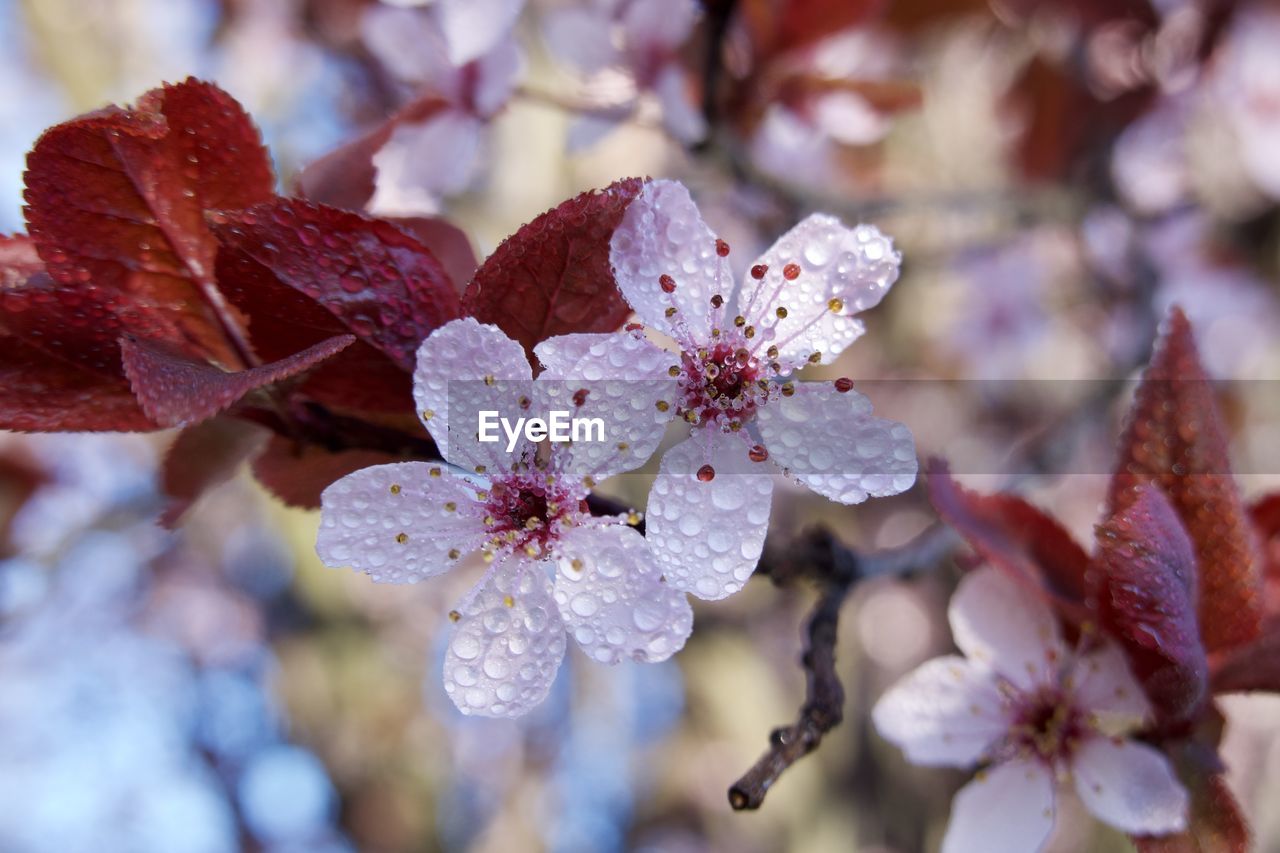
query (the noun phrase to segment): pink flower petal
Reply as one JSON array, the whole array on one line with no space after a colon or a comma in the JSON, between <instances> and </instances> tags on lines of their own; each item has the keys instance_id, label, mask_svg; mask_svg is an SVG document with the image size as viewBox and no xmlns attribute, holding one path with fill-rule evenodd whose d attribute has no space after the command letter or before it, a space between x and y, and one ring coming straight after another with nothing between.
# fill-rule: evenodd
<instances>
[{"instance_id":1,"label":"pink flower petal","mask_svg":"<svg viewBox=\"0 0 1280 853\"><path fill-rule=\"evenodd\" d=\"M362 36L370 51L385 68L398 78L451 99L458 95L457 70L448 59L444 36L433 16L418 9L392 7L385 4L376 4L369 7L360 20Z\"/></svg>"},{"instance_id":2,"label":"pink flower petal","mask_svg":"<svg viewBox=\"0 0 1280 853\"><path fill-rule=\"evenodd\" d=\"M508 103L523 68L523 59L518 47L513 39L508 38L499 42L477 62L475 83L470 98L474 110L482 119L491 117Z\"/></svg>"},{"instance_id":3,"label":"pink flower petal","mask_svg":"<svg viewBox=\"0 0 1280 853\"><path fill-rule=\"evenodd\" d=\"M900 747L912 763L929 766L971 766L979 762L1006 732L1009 724L996 683L988 669L957 656L948 656L928 661L899 681L882 696L873 709L872 719L881 736Z\"/></svg>"},{"instance_id":4,"label":"pink flower petal","mask_svg":"<svg viewBox=\"0 0 1280 853\"><path fill-rule=\"evenodd\" d=\"M494 565L457 608L458 621L451 637L444 663L444 686L453 702L464 714L493 717L519 717L541 703L548 694L564 655L566 644L564 625L555 601L547 565L509 556Z\"/></svg>"},{"instance_id":5,"label":"pink flower petal","mask_svg":"<svg viewBox=\"0 0 1280 853\"><path fill-rule=\"evenodd\" d=\"M600 71L617 62L617 50L611 41L613 24L612 15L595 4L552 9L543 18L543 35L550 52L557 60L571 64L581 71L590 74Z\"/></svg>"},{"instance_id":6,"label":"pink flower petal","mask_svg":"<svg viewBox=\"0 0 1280 853\"><path fill-rule=\"evenodd\" d=\"M482 511L472 487L440 466L416 461L368 467L348 475L328 486L321 496L322 510L316 550L323 562L332 567L351 566L370 575L375 582L412 583L449 570L459 557L477 549L483 540Z\"/></svg>"},{"instance_id":7,"label":"pink flower petal","mask_svg":"<svg viewBox=\"0 0 1280 853\"><path fill-rule=\"evenodd\" d=\"M761 436L771 458L792 477L827 498L846 504L860 503L870 496L886 496L902 493L915 482L918 465L913 439L906 425L872 416L871 402L855 391L840 392L829 382L816 383L796 383L794 395L770 400L759 409L756 417Z\"/></svg>"},{"instance_id":8,"label":"pink flower petal","mask_svg":"<svg viewBox=\"0 0 1280 853\"><path fill-rule=\"evenodd\" d=\"M477 436L479 410L495 410L514 424L517 418L529 415L529 404L522 405L521 400L531 401L533 397L530 367L522 347L495 326L481 324L473 318L463 318L446 324L429 335L418 350L414 386L414 396L418 411L445 459L470 471L481 465L488 471L509 470L512 460L519 458L520 446L513 455L506 452L506 441L499 427L499 442L480 443Z\"/></svg>"},{"instance_id":9,"label":"pink flower petal","mask_svg":"<svg viewBox=\"0 0 1280 853\"><path fill-rule=\"evenodd\" d=\"M669 63L657 76L652 87L661 104L663 124L676 140L685 144L696 143L705 138L707 133L706 121L700 108L695 102L694 95L690 88L683 68L678 63Z\"/></svg>"},{"instance_id":10,"label":"pink flower petal","mask_svg":"<svg viewBox=\"0 0 1280 853\"><path fill-rule=\"evenodd\" d=\"M961 581L950 603L949 618L955 643L968 658L994 670L1023 690L1030 690L1042 685L1055 683L1063 660L1064 650L1057 622L1053 614L1039 598L997 569L984 567L968 573Z\"/></svg>"},{"instance_id":11,"label":"pink flower petal","mask_svg":"<svg viewBox=\"0 0 1280 853\"><path fill-rule=\"evenodd\" d=\"M583 419L598 418L603 426L604 440L575 441L556 455L562 474L576 481L588 477L599 483L610 476L639 467L655 452L664 435L680 389L668 370L678 362L677 357L647 341L641 333L624 332L611 334L573 334L550 339L536 346L535 353L545 368L536 384L544 408L571 412L573 417ZM658 406L660 400L666 402L665 411Z\"/></svg>"},{"instance_id":12,"label":"pink flower petal","mask_svg":"<svg viewBox=\"0 0 1280 853\"><path fill-rule=\"evenodd\" d=\"M646 0L646 2L632 3L626 7L622 17L623 34L629 50L641 57L674 50L681 46L691 33L699 13L698 4L692 0Z\"/></svg>"},{"instance_id":13,"label":"pink flower petal","mask_svg":"<svg viewBox=\"0 0 1280 853\"><path fill-rule=\"evenodd\" d=\"M457 109L445 109L423 122L402 123L396 126L385 143L372 158L376 171L375 192L368 204L368 210L376 215L406 217L435 215L440 212L440 198L460 194L470 186L479 161L484 126L479 118Z\"/></svg>"},{"instance_id":14,"label":"pink flower petal","mask_svg":"<svg viewBox=\"0 0 1280 853\"><path fill-rule=\"evenodd\" d=\"M1131 834L1146 835L1161 835L1184 830L1187 824L1188 794L1176 777L1170 763L1163 754L1146 744L1095 737L1080 746L1072 761L1076 790L1087 809L1102 821Z\"/></svg>"},{"instance_id":15,"label":"pink flower petal","mask_svg":"<svg viewBox=\"0 0 1280 853\"><path fill-rule=\"evenodd\" d=\"M727 260L717 254L715 236L707 226L685 187L676 181L660 180L648 183L628 207L612 238L611 257L620 292L645 323L673 337L688 349L709 340L710 297L719 293L728 301L734 287ZM676 288L670 293L665 292L660 281L668 275ZM669 318L665 315L668 308L676 308L676 314Z\"/></svg>"},{"instance_id":16,"label":"pink flower petal","mask_svg":"<svg viewBox=\"0 0 1280 853\"><path fill-rule=\"evenodd\" d=\"M671 586L705 599L721 599L739 590L754 571L760 557L767 528L773 483L764 466L748 460L746 441L738 434L724 434L705 428L666 452L650 493L646 521L646 537L661 568ZM709 465L715 476L704 482L697 473Z\"/></svg>"},{"instance_id":17,"label":"pink flower petal","mask_svg":"<svg viewBox=\"0 0 1280 853\"><path fill-rule=\"evenodd\" d=\"M994 766L963 787L953 800L951 816L941 849L943 853L1033 853L1041 848L1052 830L1055 812L1053 778L1047 766L1036 762L1016 760Z\"/></svg>"},{"instance_id":18,"label":"pink flower petal","mask_svg":"<svg viewBox=\"0 0 1280 853\"><path fill-rule=\"evenodd\" d=\"M439 0L435 5L447 43L450 60L457 66L461 66L479 58L495 47L512 28L524 5L524 0Z\"/></svg>"},{"instance_id":19,"label":"pink flower petal","mask_svg":"<svg viewBox=\"0 0 1280 853\"><path fill-rule=\"evenodd\" d=\"M664 582L644 537L633 529L616 525L594 525L577 528L566 534L557 552L559 565L554 594L568 631L593 660L611 665L627 658L642 662L664 661L681 648L692 630L693 614L685 594Z\"/></svg>"},{"instance_id":20,"label":"pink flower petal","mask_svg":"<svg viewBox=\"0 0 1280 853\"><path fill-rule=\"evenodd\" d=\"M1075 661L1071 675L1074 701L1094 716L1100 728L1108 734L1119 735L1135 729L1152 716L1152 709L1143 689L1132 674L1124 654L1116 644L1106 640L1102 646L1080 657Z\"/></svg>"},{"instance_id":21,"label":"pink flower petal","mask_svg":"<svg viewBox=\"0 0 1280 853\"><path fill-rule=\"evenodd\" d=\"M865 331L862 323L851 316L877 305L898 277L901 256L888 237L869 224L848 229L832 216L814 213L785 234L758 260L769 269L762 279L746 278L741 292L738 312L779 348L779 362L788 367L803 366L813 352L821 353L821 363L828 363ZM789 281L784 272L793 263L799 274ZM779 307L787 309L785 318L778 318Z\"/></svg>"}]
</instances>

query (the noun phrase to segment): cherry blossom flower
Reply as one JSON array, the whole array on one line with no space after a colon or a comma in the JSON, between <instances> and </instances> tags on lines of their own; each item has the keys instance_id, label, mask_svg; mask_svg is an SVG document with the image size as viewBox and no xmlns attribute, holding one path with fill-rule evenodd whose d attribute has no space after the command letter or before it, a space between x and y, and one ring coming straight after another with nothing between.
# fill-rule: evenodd
<instances>
[{"instance_id":1,"label":"cherry blossom flower","mask_svg":"<svg viewBox=\"0 0 1280 853\"><path fill-rule=\"evenodd\" d=\"M418 100L438 99L421 119L399 121L373 159L377 174L374 195L368 206L374 214L392 216L434 215L440 211L440 199L465 192L476 179L483 156L486 125L508 102L521 68L521 56L509 31L523 4L523 0L438 0L426 10L382 5L371 6L362 21L365 43L395 77L412 86Z\"/></svg>"},{"instance_id":2,"label":"cherry blossom flower","mask_svg":"<svg viewBox=\"0 0 1280 853\"><path fill-rule=\"evenodd\" d=\"M1183 830L1187 821L1188 796L1162 753L1132 737L1152 715L1149 704L1118 646L1097 635L1076 649L1067 648L1054 613L1033 593L989 566L966 575L951 602L949 617L955 642L965 656L947 656L928 661L889 690L873 709L873 720L881 735L902 748L911 762L931 766L987 766L957 794L942 848L944 852L1023 853L1040 849L1054 827L1057 782L1070 778L1083 805L1099 819L1130 834L1160 835Z\"/></svg>"},{"instance_id":3,"label":"cherry blossom flower","mask_svg":"<svg viewBox=\"0 0 1280 853\"><path fill-rule=\"evenodd\" d=\"M444 666L445 690L463 713L499 717L520 716L545 699L564 654L568 632L593 660L611 664L627 658L649 663L664 660L682 647L693 622L686 596L665 581L641 534L616 519L592 518L583 502L596 481L640 465L655 449L665 426L652 410L626 415L604 385L588 385L571 393L581 415L611 414L606 441L550 444L521 440L509 454L505 442L481 442L476 428L478 411L493 410L510 419L548 411L568 386L554 382L534 382L523 348L496 328L467 317L433 331L419 349L414 394L421 417L449 464L406 462L365 468L339 480L324 491L317 551L328 566L353 566L382 583L412 583L447 571L468 554L479 551L488 567L482 579L449 615L454 624Z\"/></svg>"},{"instance_id":4,"label":"cherry blossom flower","mask_svg":"<svg viewBox=\"0 0 1280 853\"><path fill-rule=\"evenodd\" d=\"M751 269L740 289L732 286L728 262L729 247L710 232L685 188L675 181L650 182L628 208L612 240L611 259L622 294L649 328L675 339L680 361L666 368L676 387L676 403L654 402L661 413L691 423L694 435L665 453L647 505L646 535L669 583L704 599L720 599L740 589L758 563L766 531L773 485L768 459L803 485L845 505L904 491L914 482L917 464L912 437L904 425L871 416L871 402L852 390L852 381L797 383L790 376L804 365L828 363L864 331L854 314L878 303L897 276L900 257L889 240L871 225L848 229L831 216L811 215L774 244ZM621 379L634 375L634 363L660 364L664 349L633 333L577 334L551 338L534 349L549 377ZM629 357L603 360L601 353L624 353Z\"/></svg>"},{"instance_id":5,"label":"cherry blossom flower","mask_svg":"<svg viewBox=\"0 0 1280 853\"><path fill-rule=\"evenodd\" d=\"M543 26L545 38L554 55L602 82L600 88L616 88L616 78L621 72L627 90L620 106L582 115L570 130L571 150L593 144L639 108L641 94L651 90L659 102L665 127L679 142L696 143L706 135L705 121L695 104L678 53L691 34L700 12L695 0L585 0L549 10Z\"/></svg>"}]
</instances>

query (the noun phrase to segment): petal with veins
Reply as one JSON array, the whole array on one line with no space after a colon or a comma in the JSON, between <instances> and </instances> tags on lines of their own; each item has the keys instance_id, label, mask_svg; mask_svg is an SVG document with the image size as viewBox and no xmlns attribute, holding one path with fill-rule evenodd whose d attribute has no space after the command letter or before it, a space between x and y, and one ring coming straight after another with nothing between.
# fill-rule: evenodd
<instances>
[{"instance_id":1,"label":"petal with veins","mask_svg":"<svg viewBox=\"0 0 1280 853\"><path fill-rule=\"evenodd\" d=\"M506 453L506 439L499 427L499 442L478 441L479 411L494 410L514 424L517 418L528 415L532 397L531 370L523 349L495 326L481 324L471 317L450 322L431 333L419 348L414 380L414 394L419 413L445 459L470 471L481 465L488 471L509 470L512 460L519 457L522 448L518 446L513 454Z\"/></svg>"},{"instance_id":2,"label":"petal with veins","mask_svg":"<svg viewBox=\"0 0 1280 853\"><path fill-rule=\"evenodd\" d=\"M926 662L889 689L875 705L871 716L880 735L900 747L912 763L929 766L970 766L982 759L1007 731L1009 722L997 685L988 669L957 656L947 656Z\"/></svg>"},{"instance_id":3,"label":"petal with veins","mask_svg":"<svg viewBox=\"0 0 1280 853\"><path fill-rule=\"evenodd\" d=\"M1135 729L1152 716L1152 709L1142 687L1133 676L1123 653L1116 644L1106 641L1102 646L1077 658L1071 671L1072 690L1074 701L1094 717L1100 729L1108 735L1120 735Z\"/></svg>"},{"instance_id":4,"label":"petal with veins","mask_svg":"<svg viewBox=\"0 0 1280 853\"><path fill-rule=\"evenodd\" d=\"M718 293L729 299L733 286L727 260L717 254L715 236L705 223L685 187L674 180L651 181L628 206L611 242L611 259L620 292L645 323L673 337L687 348L709 340L710 298ZM670 294L663 290L660 280L665 274L675 282L675 289ZM674 307L677 313L668 318L665 312Z\"/></svg>"},{"instance_id":5,"label":"petal with veins","mask_svg":"<svg viewBox=\"0 0 1280 853\"><path fill-rule=\"evenodd\" d=\"M1101 820L1128 833L1138 835L1160 835L1182 831L1187 825L1188 795L1165 756L1150 746L1132 741L1118 741L1103 737L1093 737L1082 744L1073 758L1071 767L1077 792L1087 809Z\"/></svg>"},{"instance_id":6,"label":"petal with veins","mask_svg":"<svg viewBox=\"0 0 1280 853\"><path fill-rule=\"evenodd\" d=\"M903 424L873 416L870 402L856 391L840 392L830 383L796 383L794 395L770 400L756 412L760 434L771 458L794 478L825 497L846 504L859 503L871 496L886 496L902 493L914 483L918 465L912 434Z\"/></svg>"},{"instance_id":7,"label":"petal with veins","mask_svg":"<svg viewBox=\"0 0 1280 853\"><path fill-rule=\"evenodd\" d=\"M1055 682L1063 660L1064 649L1056 619L1047 606L1033 593L997 569L982 567L967 574L961 581L950 603L948 614L955 643L969 659L991 668L1025 691Z\"/></svg>"},{"instance_id":8,"label":"petal with veins","mask_svg":"<svg viewBox=\"0 0 1280 853\"><path fill-rule=\"evenodd\" d=\"M478 548L483 539L482 508L475 502L475 488L444 470L444 466L421 462L408 462L369 467L348 475L328 486L321 496L322 510L316 550L324 563L332 567L351 566L370 575L378 583L411 583L446 571L462 556Z\"/></svg>"},{"instance_id":9,"label":"petal with veins","mask_svg":"<svg viewBox=\"0 0 1280 853\"><path fill-rule=\"evenodd\" d=\"M1054 780L1048 768L1040 763L1018 760L997 765L984 772L962 788L953 800L951 816L941 847L942 853L1033 853L1041 848L1052 830L1054 821Z\"/></svg>"},{"instance_id":10,"label":"petal with veins","mask_svg":"<svg viewBox=\"0 0 1280 853\"><path fill-rule=\"evenodd\" d=\"M745 278L738 300L738 311L779 349L779 363L788 368L803 366L813 352L821 353L821 363L828 363L864 332L862 323L851 316L877 305L898 277L901 256L888 237L869 224L848 229L832 216L814 213L786 233L758 261L769 269L762 279ZM799 274L791 281L783 274L790 264L795 264ZM778 308L786 308L785 318L778 318Z\"/></svg>"},{"instance_id":11,"label":"petal with veins","mask_svg":"<svg viewBox=\"0 0 1280 853\"><path fill-rule=\"evenodd\" d=\"M739 590L754 571L760 557L767 528L773 484L771 477L760 464L748 460L746 440L739 434L722 434L706 427L666 452L649 496L645 535L670 585L704 599L721 599ZM715 474L710 481L699 480L698 471L708 464Z\"/></svg>"},{"instance_id":12,"label":"petal with veins","mask_svg":"<svg viewBox=\"0 0 1280 853\"><path fill-rule=\"evenodd\" d=\"M576 528L566 534L558 550L559 570L555 584L555 597L569 633L593 660L611 665L627 658L642 662L662 662L682 648L692 628L693 614L685 594L665 583L643 536L633 529L616 525L594 525Z\"/></svg>"},{"instance_id":13,"label":"petal with veins","mask_svg":"<svg viewBox=\"0 0 1280 853\"><path fill-rule=\"evenodd\" d=\"M566 635L545 564L509 557L495 564L455 611L458 618L447 649L444 665L445 688L453 702L465 714L494 717L520 717L545 700L565 653Z\"/></svg>"}]
</instances>

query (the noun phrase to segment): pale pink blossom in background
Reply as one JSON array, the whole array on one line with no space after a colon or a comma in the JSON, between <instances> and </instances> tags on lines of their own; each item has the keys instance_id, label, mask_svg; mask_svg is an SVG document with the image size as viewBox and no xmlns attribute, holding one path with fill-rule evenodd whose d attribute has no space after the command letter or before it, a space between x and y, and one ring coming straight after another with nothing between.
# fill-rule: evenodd
<instances>
[{"instance_id":1,"label":"pale pink blossom in background","mask_svg":"<svg viewBox=\"0 0 1280 853\"><path fill-rule=\"evenodd\" d=\"M1033 592L989 566L967 574L954 595L948 613L955 642L965 657L947 656L925 662L884 694L873 710L873 721L882 736L902 748L911 762L927 766L986 767L956 795L942 849L946 853L1028 853L1039 850L1054 829L1059 783L1069 779L1083 805L1094 817L1132 835L1162 835L1186 829L1188 796L1164 754L1132 737L1151 718L1151 708L1118 646L1101 637L1075 650L1065 644L1055 615Z\"/></svg>"},{"instance_id":2,"label":"pale pink blossom in background","mask_svg":"<svg viewBox=\"0 0 1280 853\"><path fill-rule=\"evenodd\" d=\"M877 304L897 278L901 258L889 239L869 224L848 229L830 215L811 215L779 239L751 268L738 287L729 269L729 247L707 228L685 186L673 181L654 181L629 206L612 239L611 258L621 293L649 329L670 337L677 345L679 362L669 369L678 386L676 403L661 411L690 423L693 435L664 454L649 498L646 528L653 552L670 583L701 598L720 599L739 590L757 566L767 528L775 465L801 484L845 505L902 492L913 484L918 466L912 436L904 425L872 416L870 400L852 390L852 381L794 382L791 375L808 364L828 364L865 330L854 315ZM617 348L626 334L572 334L544 341L535 350L549 378L624 379L633 374L629 362L602 364L597 354ZM637 360L651 361L667 351L643 339L632 339Z\"/></svg>"},{"instance_id":3,"label":"pale pink blossom in background","mask_svg":"<svg viewBox=\"0 0 1280 853\"><path fill-rule=\"evenodd\" d=\"M440 2L424 10L376 4L365 13L362 28L366 45L394 77L411 87L413 97L420 100L434 96L444 103L420 120L399 122L373 159L376 170L375 192L367 207L374 214L390 216L432 215L439 213L442 199L466 192L478 178L485 155L486 124L504 107L512 94L523 62L510 30L524 2Z\"/></svg>"},{"instance_id":4,"label":"pale pink blossom in background","mask_svg":"<svg viewBox=\"0 0 1280 853\"><path fill-rule=\"evenodd\" d=\"M654 451L665 429L647 396L643 412L626 412L627 396L590 383L579 411L585 418L604 414L611 425L606 441L540 445L523 440L508 454L505 441L485 443L477 439L477 411L489 409L509 418L546 413L565 384L534 382L523 348L495 328L469 318L451 322L428 337L419 350L414 395L422 418L448 463L408 462L369 467L344 477L324 490L317 550L326 565L356 567L382 583L412 583L445 572L469 554L480 550L489 566L478 584L449 615L454 624L444 664L445 690L463 713L499 717L518 717L544 701L562 661L569 633L593 661L663 661L682 647L692 627L692 613L684 593L664 580L643 536L617 518L593 518L582 503L596 481L638 466ZM661 364L630 361L634 376L664 370L671 357L661 354Z\"/></svg>"},{"instance_id":5,"label":"pale pink blossom in background","mask_svg":"<svg viewBox=\"0 0 1280 853\"><path fill-rule=\"evenodd\" d=\"M705 137L706 126L678 52L689 38L701 13L695 0L581 0L549 9L543 23L544 38L554 57L588 76L590 89L612 89L607 107L578 116L570 130L569 145L571 151L592 145L640 109L642 96L650 92L660 107L664 127L678 141L691 144Z\"/></svg>"},{"instance_id":6,"label":"pale pink blossom in background","mask_svg":"<svg viewBox=\"0 0 1280 853\"><path fill-rule=\"evenodd\" d=\"M1280 199L1280 159L1275 155L1280 148L1280 50L1275 49L1280 37L1280 11L1260 3L1246 7L1236 14L1215 57L1207 84L1207 95L1223 113L1236 138L1239 156L1247 173L1261 192L1273 199Z\"/></svg>"}]
</instances>

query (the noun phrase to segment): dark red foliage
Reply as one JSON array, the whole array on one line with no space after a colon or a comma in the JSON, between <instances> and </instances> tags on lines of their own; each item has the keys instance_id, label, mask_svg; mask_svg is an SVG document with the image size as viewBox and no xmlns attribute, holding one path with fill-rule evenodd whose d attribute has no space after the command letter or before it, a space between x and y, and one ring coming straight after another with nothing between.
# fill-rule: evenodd
<instances>
[{"instance_id":1,"label":"dark red foliage","mask_svg":"<svg viewBox=\"0 0 1280 853\"><path fill-rule=\"evenodd\" d=\"M1264 611L1272 616L1280 616L1280 494L1271 494L1258 499L1249 508L1249 514L1255 530L1259 537L1264 557L1265 589Z\"/></svg>"},{"instance_id":2,"label":"dark red foliage","mask_svg":"<svg viewBox=\"0 0 1280 853\"><path fill-rule=\"evenodd\" d=\"M1034 506L1013 494L980 495L957 485L941 462L934 460L929 465L927 483L928 491L935 509L984 560L1045 597L1070 624L1080 625L1092 618L1086 607L1086 573L1089 567L1089 556L1058 522Z\"/></svg>"},{"instance_id":3,"label":"dark red foliage","mask_svg":"<svg viewBox=\"0 0 1280 853\"><path fill-rule=\"evenodd\" d=\"M535 218L502 243L481 266L465 292L464 305L479 321L496 325L531 352L536 344L553 336L577 332L606 332L618 329L631 311L618 292L609 259L610 239L627 206L645 184L641 178L621 179L603 190L584 193Z\"/></svg>"},{"instance_id":4,"label":"dark red foliage","mask_svg":"<svg viewBox=\"0 0 1280 853\"><path fill-rule=\"evenodd\" d=\"M843 30L872 19L889 4L881 0L744 0L740 4L740 13L752 38L753 50L757 57L765 57L806 47Z\"/></svg>"},{"instance_id":5,"label":"dark red foliage","mask_svg":"<svg viewBox=\"0 0 1280 853\"><path fill-rule=\"evenodd\" d=\"M1167 499L1154 485L1140 489L1132 503L1097 527L1097 552L1090 572L1091 602L1105 631L1121 643L1160 720L1174 724L1194 716L1207 694L1208 665L1196 622L1196 569L1194 548Z\"/></svg>"},{"instance_id":6,"label":"dark red foliage","mask_svg":"<svg viewBox=\"0 0 1280 853\"><path fill-rule=\"evenodd\" d=\"M1213 687L1215 693L1247 691L1266 691L1280 693L1280 615L1276 615L1264 623L1259 637L1249 644L1232 650L1214 664Z\"/></svg>"},{"instance_id":7,"label":"dark red foliage","mask_svg":"<svg viewBox=\"0 0 1280 853\"><path fill-rule=\"evenodd\" d=\"M1180 310L1173 310L1138 390L1120 446L1120 452L1109 495L1109 516L1118 514L1137 501L1145 484L1155 484L1169 499L1194 543L1199 569L1199 622L1205 647L1211 653L1246 644L1258 635L1262 617L1262 561L1230 468L1225 433L1211 383L1200 363L1189 323Z\"/></svg>"},{"instance_id":8,"label":"dark red foliage","mask_svg":"<svg viewBox=\"0 0 1280 853\"><path fill-rule=\"evenodd\" d=\"M343 476L366 467L393 462L404 461L404 457L371 450L349 450L333 452L315 445L302 445L279 436L272 436L267 448L253 463L253 471L258 481L287 505L310 509L320 507L320 495L327 486Z\"/></svg>"},{"instance_id":9,"label":"dark red foliage","mask_svg":"<svg viewBox=\"0 0 1280 853\"><path fill-rule=\"evenodd\" d=\"M209 489L231 478L242 463L265 447L269 434L261 428L247 422L228 418L213 418L179 432L165 456L161 474L163 491L171 500L159 519L164 526L173 528L202 494Z\"/></svg>"},{"instance_id":10,"label":"dark red foliage","mask_svg":"<svg viewBox=\"0 0 1280 853\"><path fill-rule=\"evenodd\" d=\"M204 221L205 209L249 206L272 197L273 183L268 156L251 121L235 101L211 84L190 80L147 93L132 110L109 108L56 126L41 136L28 158L25 200L30 235L55 284L52 290L75 340L66 339L58 327L44 328L41 348L61 347L67 356L99 370L112 370L117 359L117 337L126 332L232 368L247 367L245 344L238 336L239 319L223 300L214 281L215 242Z\"/></svg>"},{"instance_id":11,"label":"dark red foliage","mask_svg":"<svg viewBox=\"0 0 1280 853\"><path fill-rule=\"evenodd\" d=\"M126 338L121 343L124 368L134 393L151 419L165 427L189 425L219 414L252 392L300 374L351 345L355 340L353 335L334 337L278 361L241 371L228 372L202 361L194 360L152 343Z\"/></svg>"},{"instance_id":12,"label":"dark red foliage","mask_svg":"<svg viewBox=\"0 0 1280 853\"><path fill-rule=\"evenodd\" d=\"M432 330L461 315L458 296L442 266L420 243L392 225L346 211L301 200L281 198L239 213L216 214L212 219L217 237L229 253L246 256L272 273L276 279L298 295L269 293L270 305L230 275L224 285L229 300L241 310L253 309L252 318L268 314L292 321L291 311L280 303L311 302L328 312L345 328L384 353L404 371L412 372L418 345ZM279 358L278 350L296 346L300 340L283 340L274 335L262 342L264 358Z\"/></svg>"}]
</instances>

